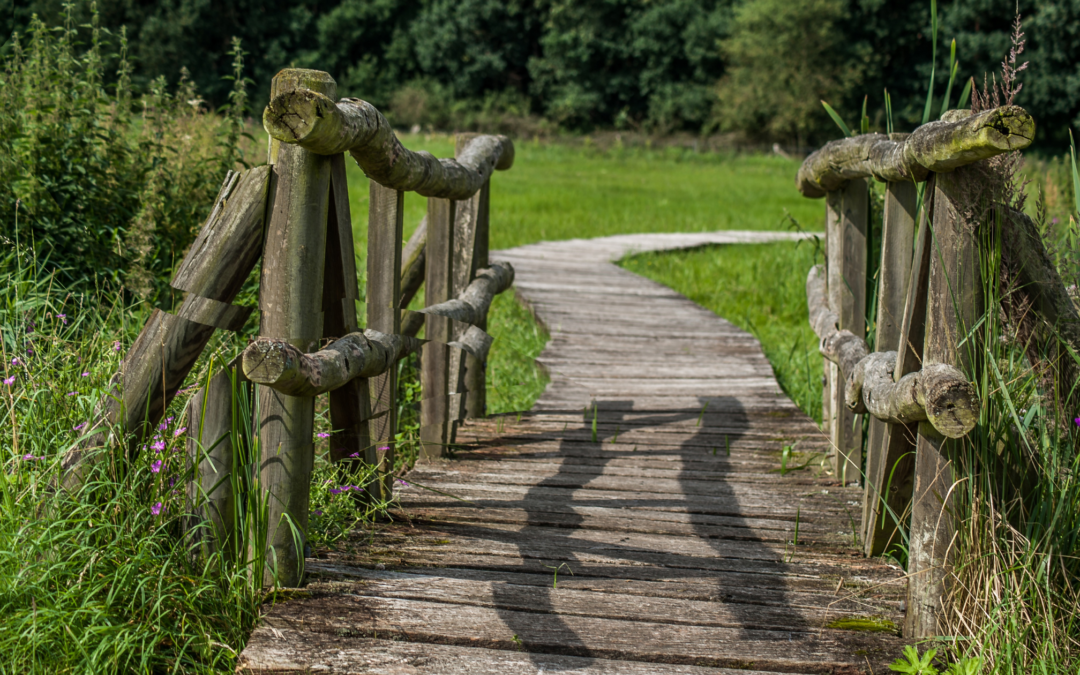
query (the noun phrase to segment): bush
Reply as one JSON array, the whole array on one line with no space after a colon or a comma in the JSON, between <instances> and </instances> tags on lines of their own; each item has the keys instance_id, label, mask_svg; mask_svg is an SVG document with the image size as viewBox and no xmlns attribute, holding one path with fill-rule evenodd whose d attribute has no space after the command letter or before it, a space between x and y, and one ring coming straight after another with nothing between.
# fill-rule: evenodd
<instances>
[{"instance_id":1,"label":"bush","mask_svg":"<svg viewBox=\"0 0 1080 675\"><path fill-rule=\"evenodd\" d=\"M125 32L119 34L115 82L106 86L104 64L112 36L99 26L96 13L90 26L91 44L81 55L71 14L63 27L50 28L35 17L26 36L16 35L0 80L0 233L6 240L33 246L38 254L63 270L59 279L76 290L125 287L144 299L163 301L168 297L167 275L193 240L227 170L240 162L241 114L245 102L241 52L234 42L236 77L227 117L210 115L184 71L171 94L163 77L155 80L146 94L136 98L132 90Z\"/></svg>"}]
</instances>

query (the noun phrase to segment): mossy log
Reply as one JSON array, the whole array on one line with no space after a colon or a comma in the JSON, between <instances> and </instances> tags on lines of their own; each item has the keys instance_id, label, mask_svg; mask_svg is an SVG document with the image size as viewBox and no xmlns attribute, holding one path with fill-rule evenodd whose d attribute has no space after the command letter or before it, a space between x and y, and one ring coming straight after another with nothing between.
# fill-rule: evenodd
<instances>
[{"instance_id":1,"label":"mossy log","mask_svg":"<svg viewBox=\"0 0 1080 675\"><path fill-rule=\"evenodd\" d=\"M512 142L504 136L482 135L472 138L455 159L437 159L428 152L411 152L401 144L387 120L372 104L350 97L337 102L321 93L299 88L275 97L264 111L263 124L270 136L284 143L295 144L313 153L327 155L349 152L368 177L384 186L403 191L414 191L424 196L458 200L468 199L481 188L494 170L507 170L513 165L514 151Z\"/></svg>"},{"instance_id":2,"label":"mossy log","mask_svg":"<svg viewBox=\"0 0 1080 675\"><path fill-rule=\"evenodd\" d=\"M478 271L475 278L466 288L460 297L422 309L421 314L441 316L449 318L462 323L475 325L481 323L486 317L494 297L510 287L514 278L513 266L505 262L495 262L490 267Z\"/></svg>"},{"instance_id":3,"label":"mossy log","mask_svg":"<svg viewBox=\"0 0 1080 675\"><path fill-rule=\"evenodd\" d=\"M820 352L828 360L838 365L845 382L845 404L855 413L868 413L886 422L904 424L926 420L941 434L949 438L959 438L967 434L976 424L980 404L974 389L962 372L946 364L931 364L896 381L893 376L897 358L896 351L870 353L865 340L836 327L835 313L828 310L824 267L817 264L809 273L806 286L811 325L820 339Z\"/></svg>"},{"instance_id":4,"label":"mossy log","mask_svg":"<svg viewBox=\"0 0 1080 675\"><path fill-rule=\"evenodd\" d=\"M831 141L807 158L798 171L796 183L799 190L805 197L818 198L843 187L851 179L872 177L880 181L924 181L930 172L942 173L1000 154L1025 148L1033 141L1035 130L1034 121L1026 111L1017 106L1005 106L973 115L968 111L948 111L943 119L919 127L911 134L867 134Z\"/></svg>"},{"instance_id":5,"label":"mossy log","mask_svg":"<svg viewBox=\"0 0 1080 675\"><path fill-rule=\"evenodd\" d=\"M283 394L298 397L311 397L334 390L359 377L371 377L384 373L400 359L421 349L422 341L405 336L385 334L377 331L367 330L363 332L351 333L314 353L305 353L285 340L261 338L251 343L243 352L243 370L246 377L256 383L270 387Z\"/></svg>"}]
</instances>

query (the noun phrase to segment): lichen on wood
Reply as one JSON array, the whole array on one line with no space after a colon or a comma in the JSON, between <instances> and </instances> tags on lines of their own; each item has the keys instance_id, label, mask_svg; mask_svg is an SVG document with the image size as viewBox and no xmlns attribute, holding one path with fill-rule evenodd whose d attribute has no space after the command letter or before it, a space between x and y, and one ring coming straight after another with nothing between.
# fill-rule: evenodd
<instances>
[{"instance_id":1,"label":"lichen on wood","mask_svg":"<svg viewBox=\"0 0 1080 675\"><path fill-rule=\"evenodd\" d=\"M514 278L513 266L506 262L495 262L488 268L477 271L476 277L459 297L423 309L420 313L446 317L462 323L475 325L483 321L486 317L494 296L510 288Z\"/></svg>"},{"instance_id":2,"label":"lichen on wood","mask_svg":"<svg viewBox=\"0 0 1080 675\"><path fill-rule=\"evenodd\" d=\"M298 397L310 397L336 389L358 377L371 377L384 373L400 359L419 350L423 341L400 335L390 335L371 330L352 333L336 341L319 351L306 354L285 340L261 338L251 343L243 352L243 370L246 377L256 383L270 387L281 393Z\"/></svg>"},{"instance_id":3,"label":"lichen on wood","mask_svg":"<svg viewBox=\"0 0 1080 675\"><path fill-rule=\"evenodd\" d=\"M965 111L950 111L940 120L921 126L909 135L872 133L831 141L807 158L798 171L796 183L799 190L805 197L822 198L829 192L840 189L851 179L871 177L881 181L924 181L930 172L942 173L997 155L1027 147L1034 139L1035 125L1030 115L1019 106L1003 106L980 113L963 115Z\"/></svg>"},{"instance_id":4,"label":"lichen on wood","mask_svg":"<svg viewBox=\"0 0 1080 675\"><path fill-rule=\"evenodd\" d=\"M842 379L846 381L845 402L848 408L857 413L868 413L886 422L904 424L926 420L943 436L956 439L967 434L976 424L980 404L974 389L962 372L947 364L929 364L919 371L906 375L897 382L892 378L898 354L894 351L871 353L864 339L836 327L836 315L828 309L824 266L816 265L810 270L806 285L810 322L820 340L820 352L828 360L839 365Z\"/></svg>"},{"instance_id":5,"label":"lichen on wood","mask_svg":"<svg viewBox=\"0 0 1080 675\"><path fill-rule=\"evenodd\" d=\"M458 200L467 199L479 190L494 170L506 170L512 166L514 157L513 143L504 136L482 135L472 138L454 159L437 159L429 153L408 151L399 141L388 121L373 105L360 99L347 98L337 102L321 93L299 88L274 97L263 113L263 124L270 136L284 143L295 144L313 153L327 155L349 152L368 176L384 186L403 191L414 191L424 196Z\"/></svg>"}]
</instances>

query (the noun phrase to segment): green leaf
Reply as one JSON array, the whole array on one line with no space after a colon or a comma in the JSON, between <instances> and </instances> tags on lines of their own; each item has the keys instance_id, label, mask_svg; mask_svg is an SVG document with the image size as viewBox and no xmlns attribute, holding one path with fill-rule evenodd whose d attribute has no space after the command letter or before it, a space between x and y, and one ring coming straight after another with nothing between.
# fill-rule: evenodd
<instances>
[{"instance_id":1,"label":"green leaf","mask_svg":"<svg viewBox=\"0 0 1080 675\"><path fill-rule=\"evenodd\" d=\"M937 14L937 0L931 0L932 56L932 67L922 121L922 124L926 124L930 121L934 84L936 72L936 54L938 29Z\"/></svg>"},{"instance_id":2,"label":"green leaf","mask_svg":"<svg viewBox=\"0 0 1080 675\"><path fill-rule=\"evenodd\" d=\"M894 129L891 101L891 96L885 88L884 93L886 112L886 130L888 134L892 134Z\"/></svg>"},{"instance_id":3,"label":"green leaf","mask_svg":"<svg viewBox=\"0 0 1080 675\"><path fill-rule=\"evenodd\" d=\"M868 96L864 96L861 115L861 121L860 125L862 134L866 134L869 133L869 123L870 121L867 115L867 108Z\"/></svg>"},{"instance_id":4,"label":"green leaf","mask_svg":"<svg viewBox=\"0 0 1080 675\"><path fill-rule=\"evenodd\" d=\"M957 109L967 109L969 106L969 100L973 82L973 78L969 78L962 92L957 105Z\"/></svg>"},{"instance_id":5,"label":"green leaf","mask_svg":"<svg viewBox=\"0 0 1080 675\"><path fill-rule=\"evenodd\" d=\"M821 102L826 111L843 132L845 136L849 137L854 135L836 111L826 102L823 99Z\"/></svg>"},{"instance_id":6,"label":"green leaf","mask_svg":"<svg viewBox=\"0 0 1080 675\"><path fill-rule=\"evenodd\" d=\"M959 63L953 63L945 94L940 111L939 116L944 114L949 108L949 103L951 95L951 91L957 74Z\"/></svg>"},{"instance_id":7,"label":"green leaf","mask_svg":"<svg viewBox=\"0 0 1080 675\"><path fill-rule=\"evenodd\" d=\"M1074 197L1074 206L1078 215L1080 215L1080 173L1077 168L1075 145L1071 128L1069 131L1070 139L1071 173L1072 173Z\"/></svg>"}]
</instances>

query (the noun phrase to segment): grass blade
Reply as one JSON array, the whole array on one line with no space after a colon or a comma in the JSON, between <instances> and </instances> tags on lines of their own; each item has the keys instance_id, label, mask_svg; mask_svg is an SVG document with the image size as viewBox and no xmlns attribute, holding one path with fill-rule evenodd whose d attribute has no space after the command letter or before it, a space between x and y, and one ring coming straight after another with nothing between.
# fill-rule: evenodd
<instances>
[{"instance_id":1,"label":"grass blade","mask_svg":"<svg viewBox=\"0 0 1080 675\"><path fill-rule=\"evenodd\" d=\"M850 137L854 135L838 113L826 102L823 99L821 102L825 110L839 127L846 137Z\"/></svg>"}]
</instances>

